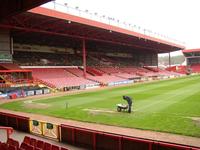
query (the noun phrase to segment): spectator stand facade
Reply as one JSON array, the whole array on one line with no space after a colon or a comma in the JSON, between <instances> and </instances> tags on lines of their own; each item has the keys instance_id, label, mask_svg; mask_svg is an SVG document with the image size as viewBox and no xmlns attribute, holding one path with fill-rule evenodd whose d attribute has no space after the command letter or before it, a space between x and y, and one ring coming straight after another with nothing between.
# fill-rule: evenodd
<instances>
[{"instance_id":1,"label":"spectator stand facade","mask_svg":"<svg viewBox=\"0 0 200 150\"><path fill-rule=\"evenodd\" d=\"M130 83L137 81L153 80L156 77L155 72L142 68L144 65L157 66L158 64L157 53L164 53L184 49L182 45L150 36L144 33L139 33L109 24L88 19L47 8L42 7L38 7L31 10L16 15L0 22L0 31L4 31L0 35L4 40L9 39L4 47L8 48L6 52L12 55L12 62L27 66L39 65L45 66L46 69L32 69L34 79L39 83L48 86L48 87L65 91L77 89L84 89L96 87L103 85L107 85L111 86L116 85ZM80 68L49 69L48 65L53 66L70 66L74 65ZM135 66L125 70L125 68L130 65ZM87 72L87 65L91 68ZM119 67L114 69L113 66ZM27 56L26 58L22 56Z\"/></svg>"},{"instance_id":2,"label":"spectator stand facade","mask_svg":"<svg viewBox=\"0 0 200 150\"><path fill-rule=\"evenodd\" d=\"M187 73L200 73L200 49L187 49L182 51L184 55L186 58L187 67L186 69Z\"/></svg>"}]
</instances>

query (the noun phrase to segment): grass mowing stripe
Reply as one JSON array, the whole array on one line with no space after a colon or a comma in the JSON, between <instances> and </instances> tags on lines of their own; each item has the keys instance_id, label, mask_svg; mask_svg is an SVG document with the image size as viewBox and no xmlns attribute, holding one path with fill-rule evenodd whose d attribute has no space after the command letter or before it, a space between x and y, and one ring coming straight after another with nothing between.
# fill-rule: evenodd
<instances>
[{"instance_id":1,"label":"grass mowing stripe","mask_svg":"<svg viewBox=\"0 0 200 150\"><path fill-rule=\"evenodd\" d=\"M160 95L153 97L149 98L151 99L145 99L150 102L147 105L147 101L145 105L143 104L141 105L140 103L139 107L137 104L137 107L135 111L141 111L145 110L145 112L149 112L148 113L152 111L160 111L160 110L170 106L171 105L175 103L177 103L181 101L181 100L185 100L185 98L189 97L194 94L200 92L200 85L198 84L194 84L189 86L180 88L176 90L171 91L165 94L169 95L168 96L160 94ZM190 91L189 93L186 93L185 90ZM146 109L148 108L154 108L152 109Z\"/></svg>"},{"instance_id":2,"label":"grass mowing stripe","mask_svg":"<svg viewBox=\"0 0 200 150\"><path fill-rule=\"evenodd\" d=\"M112 89L108 91L104 91L100 93L98 91L96 94L92 99L87 97L89 97L94 94L92 93L88 93L87 96L85 93L76 95L65 96L65 98L59 100L60 102L63 101L70 103L71 106L75 106L84 104L89 103L100 101L104 101L106 99L112 98L115 94L119 95L119 91L115 92L115 89ZM155 86L151 87L152 86L146 87L144 89L144 87L137 89L135 89L134 85L131 89L130 87L128 90L126 86L124 90L120 90L122 91L120 92L124 94L122 95L131 94L131 95L139 92L142 93L144 93L150 90L156 89L160 89L160 87L172 86L174 84L173 82L169 84L168 83L163 84L163 83L158 86L159 87ZM47 99L45 100L41 100L40 103L48 103L53 100L55 101L51 103L52 105L56 104L55 105L59 103L56 100L52 99ZM183 83L186 81L173 81L178 85ZM118 99L121 99L120 95ZM130 90L133 89L134 89L134 91ZM195 79L191 79L189 80L193 80ZM75 99L73 98L76 97ZM81 97L78 97L79 96Z\"/></svg>"},{"instance_id":3,"label":"grass mowing stripe","mask_svg":"<svg viewBox=\"0 0 200 150\"><path fill-rule=\"evenodd\" d=\"M150 91L151 93L156 92L155 93L154 96L144 98L143 100L137 101L136 105L135 103L136 111L140 111L152 106L160 105L159 104L159 103L163 103L170 102L169 99L176 99L176 95L177 96L182 93L183 94L188 94L184 91L188 90L186 91L191 91L190 93L192 92L191 90L194 85L196 84L196 80L191 80L194 82L190 82L187 87L181 85L181 86L177 84L175 85L176 89L175 87L176 90L174 90L174 88L169 89L171 90L164 90L160 91L160 89L155 92L155 91ZM199 88L195 86L196 89L200 89ZM185 85L188 82L184 82ZM190 79L189 81L191 81ZM178 89L177 87L178 85ZM160 108L159 106L158 108ZM167 104L166 105L167 107Z\"/></svg>"},{"instance_id":4,"label":"grass mowing stripe","mask_svg":"<svg viewBox=\"0 0 200 150\"><path fill-rule=\"evenodd\" d=\"M59 101L66 101L66 98L73 99L75 97L81 97L81 98L90 96L94 95L94 96L98 95L100 98L100 96L104 96L104 94L109 92L109 95L113 95L111 94L116 93L118 94L118 90L119 91L124 94L129 94L130 92L127 93L127 89L134 89L133 93L138 92L143 92L148 91L152 89L157 89L164 86L177 84L180 83L184 83L186 79L186 81L191 80L195 80L195 77L194 77L190 79L184 77L179 80L173 79L165 81L166 80L162 81L143 84L141 84L130 86L129 85L126 87L119 87L112 89L106 89L95 92L89 92L81 93L74 95L69 95L63 96L59 98ZM40 101L40 103L49 103L53 102L58 98L48 98Z\"/></svg>"},{"instance_id":5,"label":"grass mowing stripe","mask_svg":"<svg viewBox=\"0 0 200 150\"><path fill-rule=\"evenodd\" d=\"M87 92L74 95L46 99L35 101L34 105L41 103L51 105L51 106L45 109L35 108L27 108L23 102L17 102L1 105L0 107L4 108L8 108L20 111L43 114L53 116L69 119L79 120L83 121L100 123L120 126L152 130L175 133L194 136L200 137L200 125L198 125L189 117L194 116L200 119L200 102L199 98L200 94L200 80L199 76L191 76L187 77L165 81L155 82L145 84L114 88L112 89L106 89L95 92ZM120 113L116 112L116 103L122 102L122 95L126 94L134 98L134 109L142 109L130 114L126 113ZM109 113L105 112L97 113L86 111L88 109L110 110L115 113ZM65 110L65 101L69 102L69 108Z\"/></svg>"}]
</instances>

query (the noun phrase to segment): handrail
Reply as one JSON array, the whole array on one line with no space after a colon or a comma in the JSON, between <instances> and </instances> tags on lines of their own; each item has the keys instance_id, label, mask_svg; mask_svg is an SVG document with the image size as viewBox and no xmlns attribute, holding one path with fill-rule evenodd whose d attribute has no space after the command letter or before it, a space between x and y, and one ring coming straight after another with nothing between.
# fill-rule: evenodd
<instances>
[{"instance_id":1,"label":"handrail","mask_svg":"<svg viewBox=\"0 0 200 150\"><path fill-rule=\"evenodd\" d=\"M13 132L13 128L12 127L8 127L0 126L0 130L6 130L7 136L7 140L8 140L10 136Z\"/></svg>"}]
</instances>

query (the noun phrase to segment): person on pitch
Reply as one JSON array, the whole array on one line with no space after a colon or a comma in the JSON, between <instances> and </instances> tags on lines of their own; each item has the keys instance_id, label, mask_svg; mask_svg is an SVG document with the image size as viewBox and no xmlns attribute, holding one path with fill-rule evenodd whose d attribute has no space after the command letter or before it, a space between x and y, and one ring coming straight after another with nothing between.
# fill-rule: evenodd
<instances>
[{"instance_id":1,"label":"person on pitch","mask_svg":"<svg viewBox=\"0 0 200 150\"><path fill-rule=\"evenodd\" d=\"M128 105L128 113L131 113L132 102L132 98L128 96L123 96L123 99L127 101Z\"/></svg>"}]
</instances>

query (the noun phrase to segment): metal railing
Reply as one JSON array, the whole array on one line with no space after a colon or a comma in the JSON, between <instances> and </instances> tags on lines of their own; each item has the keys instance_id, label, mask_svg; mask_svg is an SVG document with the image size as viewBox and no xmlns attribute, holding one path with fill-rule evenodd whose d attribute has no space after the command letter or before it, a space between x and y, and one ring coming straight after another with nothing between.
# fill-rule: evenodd
<instances>
[{"instance_id":1,"label":"metal railing","mask_svg":"<svg viewBox=\"0 0 200 150\"><path fill-rule=\"evenodd\" d=\"M41 6L43 7L55 10L61 12L65 13L70 14L81 17L96 21L104 23L110 25L115 26L132 31L145 35L156 38L182 45L185 45L185 42L180 41L169 37L169 36L164 35L145 28L142 28L141 26L133 24L111 17L99 14L95 12L91 12L88 10L82 10L78 8L80 7L75 7L75 8L68 5L67 3L63 4L53 1L43 5Z\"/></svg>"}]
</instances>

